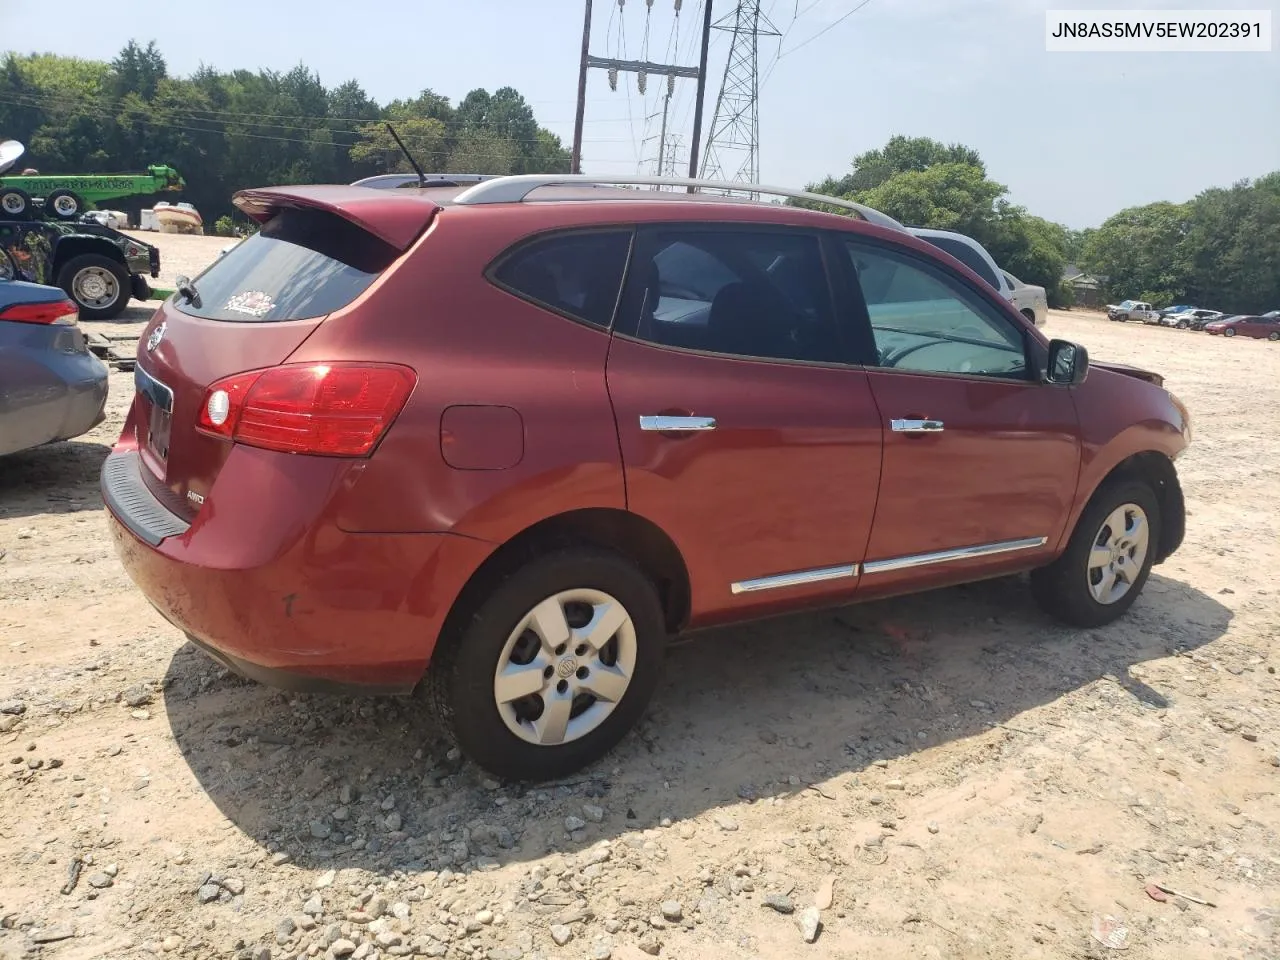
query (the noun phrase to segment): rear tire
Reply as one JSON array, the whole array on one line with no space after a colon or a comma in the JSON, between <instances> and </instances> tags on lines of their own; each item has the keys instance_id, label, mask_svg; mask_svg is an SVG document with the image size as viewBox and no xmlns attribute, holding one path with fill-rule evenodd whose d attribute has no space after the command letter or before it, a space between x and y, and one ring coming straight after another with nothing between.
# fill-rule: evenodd
<instances>
[{"instance_id":1,"label":"rear tire","mask_svg":"<svg viewBox=\"0 0 1280 960\"><path fill-rule=\"evenodd\" d=\"M1188 329L1191 325L1189 321L1185 320L1180 320L1177 324L1177 329Z\"/></svg>"},{"instance_id":2,"label":"rear tire","mask_svg":"<svg viewBox=\"0 0 1280 960\"><path fill-rule=\"evenodd\" d=\"M1100 488L1080 516L1064 553L1053 563L1030 574L1033 596L1045 611L1068 624L1087 628L1103 626L1119 618L1131 607L1145 585L1159 547L1161 532L1160 504L1150 486L1141 481L1111 481Z\"/></svg>"},{"instance_id":3,"label":"rear tire","mask_svg":"<svg viewBox=\"0 0 1280 960\"><path fill-rule=\"evenodd\" d=\"M88 320L109 320L119 315L126 307L130 298L131 284L130 274L123 264L99 254L83 254L70 259L58 272L57 283L80 308L80 318Z\"/></svg>"},{"instance_id":4,"label":"rear tire","mask_svg":"<svg viewBox=\"0 0 1280 960\"><path fill-rule=\"evenodd\" d=\"M69 190L60 189L51 192L45 199L44 205L46 212L51 213L57 220L69 222L78 220L85 211L85 203L78 195Z\"/></svg>"},{"instance_id":5,"label":"rear tire","mask_svg":"<svg viewBox=\"0 0 1280 960\"><path fill-rule=\"evenodd\" d=\"M533 560L499 582L468 617L442 636L425 679L424 692L435 715L467 756L490 773L506 779L537 781L565 776L602 756L615 746L639 719L657 684L667 639L663 611L653 584L635 565L615 553L593 548L568 548Z\"/></svg>"},{"instance_id":6,"label":"rear tire","mask_svg":"<svg viewBox=\"0 0 1280 960\"><path fill-rule=\"evenodd\" d=\"M6 188L0 187L0 216L10 219L19 220L25 220L30 216L32 209L32 199L24 190L12 187Z\"/></svg>"}]
</instances>

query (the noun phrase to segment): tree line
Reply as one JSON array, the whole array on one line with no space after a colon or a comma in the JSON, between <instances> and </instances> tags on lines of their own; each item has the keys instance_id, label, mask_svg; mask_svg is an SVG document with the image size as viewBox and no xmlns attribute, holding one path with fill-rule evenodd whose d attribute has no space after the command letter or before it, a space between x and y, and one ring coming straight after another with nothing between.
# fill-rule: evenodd
<instances>
[{"instance_id":1,"label":"tree line","mask_svg":"<svg viewBox=\"0 0 1280 960\"><path fill-rule=\"evenodd\" d=\"M183 199L194 203L209 221L232 214L231 195L241 188L282 183L348 182L376 173L409 171L409 165L384 126L389 120L427 172L508 174L569 171L569 156L558 137L539 125L528 102L513 88L471 91L456 104L431 90L380 106L354 79L328 89L305 64L286 72L200 69L188 77L172 77L159 49L130 41L110 63L44 54L6 54L0 62L0 137L22 140L28 148L22 163L48 173L107 173L140 170L156 162L176 167L188 183ZM848 173L810 185L810 190L854 199L913 225L960 231L980 241L1003 267L1022 280L1046 287L1052 306L1069 306L1072 288L1061 279L1069 262L1102 279L1110 296L1165 303L1190 302L1236 313L1280 308L1280 171L1224 189L1209 189L1187 203L1159 203L1123 210L1095 229L1075 232L1010 202L1007 187L991 178L976 149L920 137L893 136L883 147L854 156ZM132 212L145 203L140 198L120 204Z\"/></svg>"},{"instance_id":2,"label":"tree line","mask_svg":"<svg viewBox=\"0 0 1280 960\"><path fill-rule=\"evenodd\" d=\"M979 240L1002 267L1024 281L1044 286L1052 306L1070 306L1072 288L1062 280L1065 265L1074 264L1101 279L1110 297L1141 299L1162 306L1187 302L1228 312L1262 312L1280 308L1280 171L1224 189L1208 189L1186 204L1156 203L1119 212L1098 227L1077 232L1037 216L1007 200L1008 188L990 178L978 152L962 144L945 144L926 138L895 136L883 147L854 157L849 173L810 185L810 191L853 199L912 225L958 231Z\"/></svg>"},{"instance_id":3,"label":"tree line","mask_svg":"<svg viewBox=\"0 0 1280 960\"><path fill-rule=\"evenodd\" d=\"M231 194L242 188L282 183L349 182L372 174L411 170L384 127L390 120L424 170L500 174L569 171L569 156L557 136L539 125L530 106L516 89L473 90L456 104L428 89L416 97L378 105L354 79L327 89L315 73L302 64L286 72L236 70L225 73L204 65L188 78L171 76L164 58L153 42L143 47L131 40L110 63L44 54L6 54L0 62L0 137L21 140L28 150L19 165L47 173L109 173L141 170L153 163L176 167L188 184L182 198L196 205L208 222L232 213ZM121 208L135 212L144 200L122 201Z\"/></svg>"}]
</instances>

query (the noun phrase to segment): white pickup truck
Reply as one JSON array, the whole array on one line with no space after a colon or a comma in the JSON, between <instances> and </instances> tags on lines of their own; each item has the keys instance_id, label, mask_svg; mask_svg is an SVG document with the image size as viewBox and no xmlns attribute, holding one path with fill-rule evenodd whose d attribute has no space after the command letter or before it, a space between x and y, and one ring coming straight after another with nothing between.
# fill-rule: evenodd
<instances>
[{"instance_id":1,"label":"white pickup truck","mask_svg":"<svg viewBox=\"0 0 1280 960\"><path fill-rule=\"evenodd\" d=\"M1153 309L1151 304L1146 302L1130 300L1124 300L1119 304L1107 306L1108 318L1113 321L1122 321L1137 320L1145 322L1158 322L1159 316L1158 312Z\"/></svg>"}]
</instances>

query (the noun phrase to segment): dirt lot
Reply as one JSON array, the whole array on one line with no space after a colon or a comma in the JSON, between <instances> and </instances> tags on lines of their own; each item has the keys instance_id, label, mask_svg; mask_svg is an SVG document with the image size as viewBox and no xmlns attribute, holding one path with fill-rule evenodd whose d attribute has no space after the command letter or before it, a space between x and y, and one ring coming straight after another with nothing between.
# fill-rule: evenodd
<instances>
[{"instance_id":1,"label":"dirt lot","mask_svg":"<svg viewBox=\"0 0 1280 960\"><path fill-rule=\"evenodd\" d=\"M9 458L0 468L0 958L254 957L641 958L1055 958L1111 955L1090 931L1110 922L1130 958L1280 957L1280 679L1275 675L1280 534L1275 477L1280 455L1280 346L1053 313L1048 330L1086 343L1094 356L1158 368L1195 416L1196 442L1180 464L1191 515L1185 547L1156 573L1130 616L1108 629L1079 634L1045 620L1016 579L718 632L672 650L666 679L646 722L607 760L573 781L531 788L493 782L458 760L414 703L288 696L235 679L191 648L131 587L106 538L96 476L131 396L129 374L113 375L109 420L84 439ZM220 242L178 237L166 271ZM798 924L816 898L823 909L817 942L806 944ZM112 330L136 329L148 312L136 309ZM1188 896L1144 893L1153 882Z\"/></svg>"}]
</instances>

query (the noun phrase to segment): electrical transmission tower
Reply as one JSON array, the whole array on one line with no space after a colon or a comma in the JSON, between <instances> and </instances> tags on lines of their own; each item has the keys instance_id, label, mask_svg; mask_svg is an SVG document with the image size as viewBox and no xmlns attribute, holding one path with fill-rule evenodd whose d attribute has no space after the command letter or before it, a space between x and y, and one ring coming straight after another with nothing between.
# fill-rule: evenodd
<instances>
[{"instance_id":1,"label":"electrical transmission tower","mask_svg":"<svg viewBox=\"0 0 1280 960\"><path fill-rule=\"evenodd\" d=\"M779 31L761 11L761 0L739 0L735 10L713 24L713 29L732 31L732 42L702 164L704 178L759 183L759 62L758 55L759 37L780 37Z\"/></svg>"}]
</instances>

